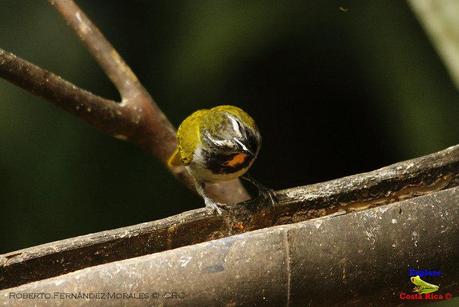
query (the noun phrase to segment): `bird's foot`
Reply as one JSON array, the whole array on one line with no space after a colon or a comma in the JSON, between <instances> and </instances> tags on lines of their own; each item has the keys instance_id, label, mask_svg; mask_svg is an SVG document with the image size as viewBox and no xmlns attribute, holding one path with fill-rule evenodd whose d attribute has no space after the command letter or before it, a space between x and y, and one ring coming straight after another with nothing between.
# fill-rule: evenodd
<instances>
[{"instance_id":1,"label":"bird's foot","mask_svg":"<svg viewBox=\"0 0 459 307\"><path fill-rule=\"evenodd\" d=\"M205 206L210 209L215 211L219 215L221 215L225 209L223 207L224 204L216 202L211 199L207 197L204 198L205 202Z\"/></svg>"},{"instance_id":2,"label":"bird's foot","mask_svg":"<svg viewBox=\"0 0 459 307\"><path fill-rule=\"evenodd\" d=\"M269 203L270 206L274 205L278 203L274 190L266 187L262 184L247 174L241 177L241 178L249 182L257 188L258 193L257 197L252 200L258 203Z\"/></svg>"},{"instance_id":3,"label":"bird's foot","mask_svg":"<svg viewBox=\"0 0 459 307\"><path fill-rule=\"evenodd\" d=\"M267 188L263 186L263 188L262 189L258 188L258 194L257 198L264 201L269 202L271 206L277 204L278 202L276 198L274 190Z\"/></svg>"}]
</instances>

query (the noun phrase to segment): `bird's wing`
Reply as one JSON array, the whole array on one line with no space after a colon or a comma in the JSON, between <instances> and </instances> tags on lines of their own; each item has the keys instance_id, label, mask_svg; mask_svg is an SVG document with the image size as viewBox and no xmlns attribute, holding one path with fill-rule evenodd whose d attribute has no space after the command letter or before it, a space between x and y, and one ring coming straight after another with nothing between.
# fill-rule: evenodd
<instances>
[{"instance_id":1,"label":"bird's wing","mask_svg":"<svg viewBox=\"0 0 459 307\"><path fill-rule=\"evenodd\" d=\"M180 157L181 162L185 165L189 165L192 161L194 152L197 146L201 143L200 130L199 126L203 116L209 111L207 110L198 110L186 118L181 124L177 132L178 150Z\"/></svg>"}]
</instances>

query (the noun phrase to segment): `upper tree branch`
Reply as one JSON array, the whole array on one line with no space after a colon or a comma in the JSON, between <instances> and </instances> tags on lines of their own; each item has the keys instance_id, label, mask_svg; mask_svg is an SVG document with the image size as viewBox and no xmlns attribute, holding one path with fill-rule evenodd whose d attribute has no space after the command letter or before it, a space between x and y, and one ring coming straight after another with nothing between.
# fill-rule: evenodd
<instances>
[{"instance_id":1,"label":"upper tree branch","mask_svg":"<svg viewBox=\"0 0 459 307\"><path fill-rule=\"evenodd\" d=\"M50 101L69 112L79 117L94 126L106 132L115 136L134 134L136 127L135 123L136 119L128 109L122 108L115 102L95 95L78 87L56 75L10 53L0 49L0 76L5 79L34 94Z\"/></svg>"},{"instance_id":2,"label":"upper tree branch","mask_svg":"<svg viewBox=\"0 0 459 307\"><path fill-rule=\"evenodd\" d=\"M126 100L134 101L136 103L135 97L140 93L144 95L146 94L144 89L135 75L122 59L118 53L99 30L76 4L71 0L48 0L58 11L77 34L81 40L119 91L123 99L123 103Z\"/></svg>"},{"instance_id":3,"label":"upper tree branch","mask_svg":"<svg viewBox=\"0 0 459 307\"><path fill-rule=\"evenodd\" d=\"M34 94L42 97L107 133L117 138L130 141L138 145L146 151L152 154L167 166L167 160L176 147L176 136L174 128L132 71L98 29L72 0L49 0L74 30L101 67L119 91L122 99L120 103L97 96L76 86L60 77L14 55L0 49L0 76ZM219 184L209 187L208 193L217 200L226 203L235 203L249 198L247 193L238 180ZM192 179L183 167L168 168L177 178L193 189Z\"/></svg>"},{"instance_id":4,"label":"upper tree branch","mask_svg":"<svg viewBox=\"0 0 459 307\"><path fill-rule=\"evenodd\" d=\"M81 9L77 6L73 0L49 0L75 32L119 91L122 98L122 103L115 106L120 110L127 110L134 122L134 130L124 134L120 131L120 137L124 139L128 139L140 145L147 151L152 153L165 164L168 158L174 150L176 145L175 130L149 94L140 83L135 75L122 59L118 53L106 39L100 31L89 19ZM173 173L183 172L183 169L172 169Z\"/></svg>"}]
</instances>

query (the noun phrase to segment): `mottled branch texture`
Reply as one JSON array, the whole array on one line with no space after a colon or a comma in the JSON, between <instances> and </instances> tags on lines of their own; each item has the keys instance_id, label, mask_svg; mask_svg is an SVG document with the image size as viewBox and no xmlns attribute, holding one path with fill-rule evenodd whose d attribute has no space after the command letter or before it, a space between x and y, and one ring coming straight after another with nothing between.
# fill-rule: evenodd
<instances>
[{"instance_id":1,"label":"mottled branch texture","mask_svg":"<svg viewBox=\"0 0 459 307\"><path fill-rule=\"evenodd\" d=\"M122 99L118 102L100 97L80 88L56 75L6 51L0 49L0 76L35 95L42 97L106 133L122 140L127 140L136 144L162 162L176 178L194 190L192 179L183 167L167 167L167 160L176 147L176 138L175 129L156 103L118 53L107 40L100 31L89 19L73 0L48 0L63 17L80 39L118 90ZM238 180L208 186L208 194L220 202L229 203L235 203L248 199L248 194Z\"/></svg>"},{"instance_id":2,"label":"mottled branch texture","mask_svg":"<svg viewBox=\"0 0 459 307\"><path fill-rule=\"evenodd\" d=\"M337 300L351 299L358 294L363 301L369 292L374 297L381 295L389 299L393 291L385 290L394 285L409 281L400 279L400 268L407 268L405 262L413 264L417 258L422 261L433 260L441 262L425 263L425 267L444 267L450 278L459 275L456 262L458 236L459 158L459 144L439 152L395 164L373 171L306 186L292 188L275 192L278 204L270 205L266 199L226 207L227 214L216 215L203 208L186 212L164 219L57 241L0 255L0 289L5 289L41 280L44 284L34 283L39 287L53 283L46 278L56 276L69 281L62 282L59 291L74 284L74 276L67 273L87 268L94 268L94 280L76 279L86 291L105 287L112 289L122 285L136 284L140 280L147 282L146 288L157 290L164 284L175 291L186 291L191 301L196 294L207 299L224 299L223 293L232 293L231 297L257 298L258 302L269 293L277 297L278 289L285 293L281 279L286 270L297 274L290 284L298 296L308 295L317 300L335 300L327 295L330 284L344 292ZM138 256L150 257L147 263L157 265L157 271L143 266L141 274L130 274L135 268L126 269L127 276L120 271L105 278L107 272L120 268L124 259L129 259L130 263L142 263L144 258ZM293 256L282 242L290 246L298 245L296 259L286 266L285 255ZM253 245L243 243L236 248L239 234L258 237ZM417 248L411 241L412 231L422 232L422 242ZM200 272L184 267L182 260L189 258L196 262ZM250 288L251 296L238 287L231 289L229 279L245 289L253 281L256 288ZM376 279L383 282L370 291L362 291L361 285L373 285ZM347 259L347 279L342 278L343 259ZM310 226L296 235L289 228L302 228L301 224ZM44 288L25 288L30 292L50 291ZM266 280L270 281L267 293L260 287ZM272 237L279 230L282 241ZM200 304L195 301L189 305L217 305L212 303ZM214 292L206 292L207 286L216 288ZM216 277L211 284L201 282ZM101 265L111 263L105 271ZM209 242L204 248L198 243ZM169 260L161 261L162 254Z\"/></svg>"}]
</instances>

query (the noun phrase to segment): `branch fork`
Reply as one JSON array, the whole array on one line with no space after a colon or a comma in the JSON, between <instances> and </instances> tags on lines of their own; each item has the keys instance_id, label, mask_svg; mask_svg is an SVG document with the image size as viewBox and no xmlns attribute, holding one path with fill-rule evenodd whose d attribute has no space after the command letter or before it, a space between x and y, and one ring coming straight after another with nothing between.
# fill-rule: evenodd
<instances>
[{"instance_id":1,"label":"branch fork","mask_svg":"<svg viewBox=\"0 0 459 307\"><path fill-rule=\"evenodd\" d=\"M118 139L131 141L161 161L177 179L194 191L193 180L184 167L168 166L166 162L175 149L176 145L176 132L174 127L167 118L127 64L100 31L77 5L73 0L48 0L51 5L59 12L68 24L72 28L120 93L121 103L95 95L65 80L59 76L37 66L6 51L0 49L0 77L5 79L35 95L42 97L106 133ZM210 185L207 192L210 196L220 202L229 203L236 203L248 199L248 194L238 179L228 182Z\"/></svg>"}]
</instances>

